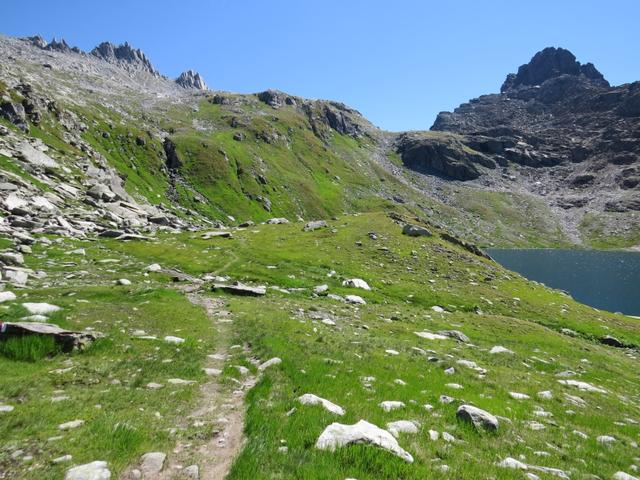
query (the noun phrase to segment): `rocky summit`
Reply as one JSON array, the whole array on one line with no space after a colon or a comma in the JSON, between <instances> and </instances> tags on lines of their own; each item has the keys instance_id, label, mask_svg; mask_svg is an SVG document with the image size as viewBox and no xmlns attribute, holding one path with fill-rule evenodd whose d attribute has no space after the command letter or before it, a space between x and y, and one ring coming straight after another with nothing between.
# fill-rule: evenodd
<instances>
[{"instance_id":1,"label":"rocky summit","mask_svg":"<svg viewBox=\"0 0 640 480\"><path fill-rule=\"evenodd\" d=\"M208 89L201 75L189 69L175 79L162 75L140 49L106 42L87 53L61 39L0 37L0 479L248 479L261 478L346 479L634 479L640 469L639 320L583 305L564 292L524 278L493 262L484 247L638 247L640 243L640 83L612 87L591 63L582 64L565 49L545 48L506 79L500 92L480 97L438 116L430 131L388 132L377 128L357 110L338 101L304 98L274 89L242 94Z\"/></svg>"},{"instance_id":2,"label":"rocky summit","mask_svg":"<svg viewBox=\"0 0 640 480\"><path fill-rule=\"evenodd\" d=\"M199 73L192 71L194 70L189 70L184 72L176 79L176 83L181 86L185 88L191 88L199 90L208 90L207 86L204 80Z\"/></svg>"}]
</instances>

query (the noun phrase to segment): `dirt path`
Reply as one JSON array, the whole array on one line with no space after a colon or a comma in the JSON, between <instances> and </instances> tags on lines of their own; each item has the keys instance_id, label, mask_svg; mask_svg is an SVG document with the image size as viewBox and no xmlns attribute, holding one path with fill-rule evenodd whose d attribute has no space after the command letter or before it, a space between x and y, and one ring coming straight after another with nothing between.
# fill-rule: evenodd
<instances>
[{"instance_id":1,"label":"dirt path","mask_svg":"<svg viewBox=\"0 0 640 480\"><path fill-rule=\"evenodd\" d=\"M246 359L251 357L251 352L241 346L231 346L233 315L227 310L224 299L206 295L199 290L200 284L187 284L179 287L191 303L204 308L212 322L212 326L217 332L217 350L208 355L204 367L207 371L208 381L200 386L200 398L194 410L179 422L177 429L197 428L206 435L180 439L172 451L168 452L163 468L159 473L145 474L143 480L169 480L178 479L223 480L228 474L235 459L241 451L244 444L244 424L245 412L244 399L246 394L257 382L258 376L246 371L239 380L226 378L223 382L221 376L226 363L232 355L241 351ZM120 478L128 480L141 477L135 472L142 466L136 465L129 468Z\"/></svg>"},{"instance_id":2,"label":"dirt path","mask_svg":"<svg viewBox=\"0 0 640 480\"><path fill-rule=\"evenodd\" d=\"M190 455L195 454L200 459L199 466L200 480L221 480L226 477L235 459L242 449L244 442L243 432L245 411L244 404L244 397L257 381L257 377L247 373L235 386L223 385L218 380L218 375L211 375L211 381L201 386L201 402L188 418L189 423L205 422L214 425L214 435L205 442L198 445L191 445L187 448L180 444L173 453L179 458L186 453ZM196 292L189 292L187 297L191 303L203 307L218 331L218 350L209 356L205 368L221 371L229 354L229 340L232 321L231 313L224 309L226 303L219 298L208 297ZM246 350L244 354L251 354Z\"/></svg>"}]
</instances>

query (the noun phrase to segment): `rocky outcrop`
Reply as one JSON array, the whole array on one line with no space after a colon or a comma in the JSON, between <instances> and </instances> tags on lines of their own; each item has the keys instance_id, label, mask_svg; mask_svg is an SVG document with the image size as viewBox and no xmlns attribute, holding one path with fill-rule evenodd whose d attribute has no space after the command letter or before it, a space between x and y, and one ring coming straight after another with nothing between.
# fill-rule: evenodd
<instances>
[{"instance_id":1,"label":"rocky outcrop","mask_svg":"<svg viewBox=\"0 0 640 480\"><path fill-rule=\"evenodd\" d=\"M481 167L496 169L496 163L486 156L464 145L460 139L452 135L424 135L407 133L400 136L397 140L396 150L400 155L405 166L414 170L424 173L434 174L461 181L476 179L481 175Z\"/></svg>"},{"instance_id":2,"label":"rocky outcrop","mask_svg":"<svg viewBox=\"0 0 640 480\"><path fill-rule=\"evenodd\" d=\"M274 108L279 108L285 105L290 105L295 106L297 103L295 97L289 95L283 92L276 90L265 90L267 91L260 92L256 94L257 98L261 101Z\"/></svg>"},{"instance_id":3,"label":"rocky outcrop","mask_svg":"<svg viewBox=\"0 0 640 480\"><path fill-rule=\"evenodd\" d=\"M113 64L119 65L129 71L142 71L147 72L155 76L159 76L158 72L144 53L140 49L136 49L132 47L126 42L122 45L117 46L109 42L103 42L93 49L90 54Z\"/></svg>"},{"instance_id":4,"label":"rocky outcrop","mask_svg":"<svg viewBox=\"0 0 640 480\"><path fill-rule=\"evenodd\" d=\"M505 92L520 86L533 86L540 85L550 79L558 77L562 75L581 76L596 83L605 87L610 86L601 74L592 63L580 64L571 52L562 48L548 47L539 52L532 58L530 62L519 67L517 74L509 74L506 79L501 88L501 92Z\"/></svg>"},{"instance_id":5,"label":"rocky outcrop","mask_svg":"<svg viewBox=\"0 0 640 480\"><path fill-rule=\"evenodd\" d=\"M176 170L182 166L182 162L180 159L176 149L176 146L173 141L169 138L165 138L163 143L163 147L166 157L166 165L169 170Z\"/></svg>"},{"instance_id":6,"label":"rocky outcrop","mask_svg":"<svg viewBox=\"0 0 640 480\"><path fill-rule=\"evenodd\" d=\"M209 89L208 88L204 80L200 74L192 70L188 70L180 74L180 75L175 81L180 87L205 91Z\"/></svg>"}]
</instances>

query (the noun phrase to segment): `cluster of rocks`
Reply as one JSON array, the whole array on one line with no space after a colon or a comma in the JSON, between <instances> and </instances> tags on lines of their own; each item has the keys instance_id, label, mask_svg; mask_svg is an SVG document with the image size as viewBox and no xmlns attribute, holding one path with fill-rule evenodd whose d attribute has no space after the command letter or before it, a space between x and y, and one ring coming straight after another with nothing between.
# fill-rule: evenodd
<instances>
[{"instance_id":1,"label":"cluster of rocks","mask_svg":"<svg viewBox=\"0 0 640 480\"><path fill-rule=\"evenodd\" d=\"M53 102L35 94L29 85L21 84L18 89L24 96L23 104L13 104L12 112L19 110L18 106L32 105L22 109L26 115L15 120L16 125L27 121L32 122L45 110L53 114L65 129L65 140L72 146L80 150L85 156L72 157L68 156L61 157L39 139L19 134L3 127L0 130L0 154L15 163L24 174L0 167L0 233L13 238L19 253L29 253L30 245L37 241L48 242L46 238L34 239L35 234L54 234L62 236L81 238L89 234L96 234L107 237L133 238L151 234L160 229L177 230L188 228L189 224L162 206L157 207L135 199L125 190L123 179L101 154L80 137L87 127L71 112L58 109ZM3 261L5 278L17 277L14 282L24 284L23 275L7 273L22 266L16 258L10 261Z\"/></svg>"},{"instance_id":2,"label":"cluster of rocks","mask_svg":"<svg viewBox=\"0 0 640 480\"><path fill-rule=\"evenodd\" d=\"M332 131L351 136L355 138L361 137L372 130L372 125L357 111L339 102L323 100L310 100L290 95L277 90L266 90L255 95L259 100L276 109L288 106L300 109L308 118L314 134L324 141L329 141ZM218 95L217 101L223 101L222 97Z\"/></svg>"}]
</instances>

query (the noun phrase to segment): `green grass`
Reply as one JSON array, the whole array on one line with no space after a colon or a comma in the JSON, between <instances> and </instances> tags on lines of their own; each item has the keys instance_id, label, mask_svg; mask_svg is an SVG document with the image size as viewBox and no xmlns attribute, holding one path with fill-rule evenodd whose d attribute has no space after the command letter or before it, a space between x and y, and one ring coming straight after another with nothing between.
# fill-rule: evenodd
<instances>
[{"instance_id":1,"label":"green grass","mask_svg":"<svg viewBox=\"0 0 640 480\"><path fill-rule=\"evenodd\" d=\"M575 476L590 473L607 477L633 463L639 430L629 419L637 418L640 399L632 386L638 382L635 354L600 345L596 338L609 333L629 344L640 345L640 326L636 320L582 306L560 292L527 281L488 260L474 256L436 236L429 238L410 238L400 234L401 227L381 212L338 217L327 229L302 233L302 224L262 225L233 232L233 238L204 240L196 233L162 234L152 242L84 241L67 240L47 248L37 244L27 266L46 270L51 287L26 290L30 301L46 301L64 307L50 320L72 330L92 327L108 336L88 352L19 363L0 356L0 402L17 407L0 420L0 434L8 445L36 455L29 473L21 461L10 459L12 448L0 450L0 465L10 478L59 478L65 467L51 465L48 460L69 453L77 464L104 458L116 476L146 451L170 451L177 442L200 442L211 437L207 427L179 427L174 437L168 434L197 403L198 388L186 386L150 391L144 385L174 377L204 381L201 369L205 356L222 343L250 345L252 356L264 359L279 355L284 363L270 369L247 397L246 445L229 478L386 478L521 478L521 473L500 469L494 464L505 457L524 455L528 463L563 468ZM234 317L230 338L219 339L202 309L192 306L180 292L166 288L169 276L162 274L143 275L144 266L155 262L193 274L216 273L247 282L293 289L288 295L270 289L264 298L239 298L222 295ZM418 436L402 435L398 442L416 458L411 465L373 447L355 446L328 453L313 448L320 433L331 422L353 423L363 418L384 428L387 421L411 419L422 424ZM477 433L455 419L455 408L466 401L506 418L496 436ZM305 393L314 393L345 407L347 414L340 419L317 407L300 406L295 399ZM608 394L586 393L560 385L555 375L567 369L576 372L575 378L605 388ZM460 344L453 340L428 341L415 336L414 331L456 329L471 337L471 344ZM326 283L331 293L362 295L368 304L357 308L311 293L313 286ZM232 389L239 364L256 369L239 349L225 365L222 383ZM130 335L137 328L155 336L178 335L188 340L178 348L159 341L140 340ZM55 443L46 440L58 434L56 425L77 418L87 423ZM371 292L342 287L343 278L362 277L372 286ZM449 431L459 442L429 441L427 430ZM607 434L619 439L604 456L594 437ZM384 400L402 400L406 408L385 414L377 405ZM458 359L471 360L489 371L485 377L456 363ZM328 327L312 317L321 311L331 315L338 325ZM15 303L0 311L4 319L24 314ZM514 355L491 355L487 351L496 344L512 349ZM586 409L569 404L564 393L583 397ZM63 252L82 246L88 255L73 259ZM535 420L547 425L543 431L530 430L526 423ZM58 389L71 398L65 402L50 402ZM126 277L134 283L127 287L114 287L114 279ZM84 275L68 278L70 259ZM529 394L531 400L511 400L509 391ZM538 400L537 391L552 390L553 400ZM545 419L533 414L536 405L554 415ZM447 406L438 401L443 393L457 399ZM590 436L585 441L571 433L576 428ZM375 376L370 389L363 385L362 377ZM575 338L560 333L563 327L578 332ZM432 305L442 305L449 313L433 313ZM462 391L446 387L451 382L462 384ZM399 356L387 356L385 349L398 350ZM451 468L446 474L437 469L444 463ZM444 374L447 367L455 367L455 375ZM538 457L534 451L547 451L550 456ZM413 347L432 351L425 356ZM49 372L73 367L63 374Z\"/></svg>"},{"instance_id":2,"label":"green grass","mask_svg":"<svg viewBox=\"0 0 640 480\"><path fill-rule=\"evenodd\" d=\"M52 356L59 352L60 348L56 343L54 338L45 336L35 335L27 335L11 338L0 342L0 355L12 360L20 361L33 362Z\"/></svg>"}]
</instances>

